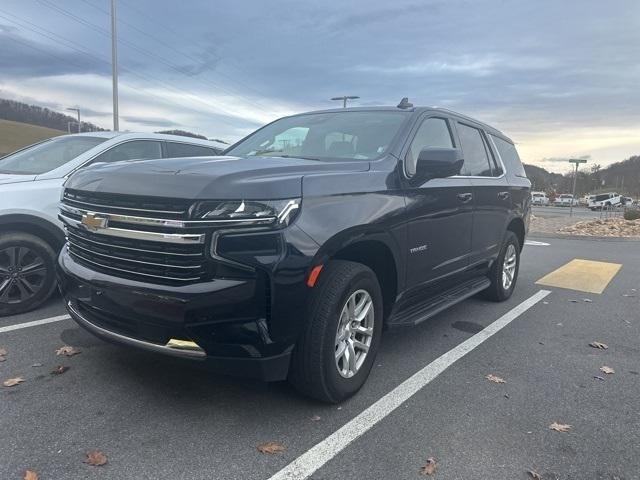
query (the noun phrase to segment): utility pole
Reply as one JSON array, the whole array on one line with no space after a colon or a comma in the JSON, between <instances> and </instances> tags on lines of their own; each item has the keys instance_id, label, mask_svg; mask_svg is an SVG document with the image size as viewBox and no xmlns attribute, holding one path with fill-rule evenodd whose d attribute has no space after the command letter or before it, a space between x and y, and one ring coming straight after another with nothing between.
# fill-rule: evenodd
<instances>
[{"instance_id":1,"label":"utility pole","mask_svg":"<svg viewBox=\"0 0 640 480\"><path fill-rule=\"evenodd\" d=\"M113 130L118 132L119 128L118 96L118 76L117 53L117 39L116 16L116 0L111 0L111 22L112 44L112 81L113 85L112 89L113 101Z\"/></svg>"},{"instance_id":2,"label":"utility pole","mask_svg":"<svg viewBox=\"0 0 640 480\"><path fill-rule=\"evenodd\" d=\"M588 162L587 161L586 159L570 159L569 162L575 164L575 168L574 175L573 184L572 199L570 205L570 218L572 215L573 205L575 200L576 190L577 177L578 169L579 164L584 163Z\"/></svg>"},{"instance_id":3,"label":"utility pole","mask_svg":"<svg viewBox=\"0 0 640 480\"><path fill-rule=\"evenodd\" d=\"M343 108L346 108L347 104L347 100L352 100L361 98L358 96L340 96L338 97L334 97L330 99L333 101L343 101Z\"/></svg>"},{"instance_id":4,"label":"utility pole","mask_svg":"<svg viewBox=\"0 0 640 480\"><path fill-rule=\"evenodd\" d=\"M78 129L78 133L81 133L80 113L80 109L78 108L66 108L67 111L74 111L77 113ZM68 126L69 134L70 132L70 127Z\"/></svg>"}]
</instances>

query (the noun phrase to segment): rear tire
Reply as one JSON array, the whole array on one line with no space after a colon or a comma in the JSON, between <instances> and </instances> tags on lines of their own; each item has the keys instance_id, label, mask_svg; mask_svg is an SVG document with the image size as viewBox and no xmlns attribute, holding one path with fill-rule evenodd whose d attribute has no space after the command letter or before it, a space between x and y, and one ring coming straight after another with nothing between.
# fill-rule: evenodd
<instances>
[{"instance_id":1,"label":"rear tire","mask_svg":"<svg viewBox=\"0 0 640 480\"><path fill-rule=\"evenodd\" d=\"M56 286L55 277L55 267L56 253L48 243L36 236L28 233L18 232L3 233L0 239L0 316L14 315L32 310L38 307L49 298Z\"/></svg>"},{"instance_id":2,"label":"rear tire","mask_svg":"<svg viewBox=\"0 0 640 480\"><path fill-rule=\"evenodd\" d=\"M505 235L500 253L490 269L489 276L491 284L483 293L484 297L490 300L499 302L507 300L512 294L515 288L516 283L519 270L520 258L520 246L518 238L514 232L508 230Z\"/></svg>"},{"instance_id":3,"label":"rear tire","mask_svg":"<svg viewBox=\"0 0 640 480\"><path fill-rule=\"evenodd\" d=\"M311 295L306 328L299 338L293 353L289 376L290 383L302 394L324 402L338 403L355 394L365 382L373 365L380 341L382 331L383 313L382 295L377 278L373 271L364 265L349 261L333 260L324 267Z\"/></svg>"}]
</instances>

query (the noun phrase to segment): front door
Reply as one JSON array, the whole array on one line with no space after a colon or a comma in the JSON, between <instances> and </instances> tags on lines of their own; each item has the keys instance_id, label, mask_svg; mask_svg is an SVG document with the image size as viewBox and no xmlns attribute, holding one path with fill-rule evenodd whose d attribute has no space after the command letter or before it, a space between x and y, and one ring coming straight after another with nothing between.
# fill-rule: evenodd
<instances>
[{"instance_id":1,"label":"front door","mask_svg":"<svg viewBox=\"0 0 640 480\"><path fill-rule=\"evenodd\" d=\"M449 119L437 117L426 117L418 128L405 156L405 169L410 182L406 192L408 225L407 272L407 287L428 287L434 293L446 288L458 278L468 267L471 248L471 238L474 203L471 181L467 178L457 177L434 179L418 184L412 184L411 177L415 172L415 166L420 150L428 147L451 148L456 146L453 137Z\"/></svg>"}]
</instances>

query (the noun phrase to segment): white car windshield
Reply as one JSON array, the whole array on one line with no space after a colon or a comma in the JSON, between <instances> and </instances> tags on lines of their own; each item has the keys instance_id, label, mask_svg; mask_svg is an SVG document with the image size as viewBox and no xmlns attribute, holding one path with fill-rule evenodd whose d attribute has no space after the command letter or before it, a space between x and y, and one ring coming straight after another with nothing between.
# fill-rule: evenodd
<instances>
[{"instance_id":1,"label":"white car windshield","mask_svg":"<svg viewBox=\"0 0 640 480\"><path fill-rule=\"evenodd\" d=\"M107 138L84 136L61 136L45 141L4 157L0 159L0 173L17 174L41 174L50 171L63 165L90 149L104 142Z\"/></svg>"}]
</instances>

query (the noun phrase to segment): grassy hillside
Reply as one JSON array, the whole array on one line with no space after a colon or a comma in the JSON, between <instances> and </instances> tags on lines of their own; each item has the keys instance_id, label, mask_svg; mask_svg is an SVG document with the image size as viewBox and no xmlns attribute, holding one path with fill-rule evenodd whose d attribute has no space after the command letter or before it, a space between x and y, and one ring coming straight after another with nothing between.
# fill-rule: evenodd
<instances>
[{"instance_id":1,"label":"grassy hillside","mask_svg":"<svg viewBox=\"0 0 640 480\"><path fill-rule=\"evenodd\" d=\"M44 127L32 125L24 123L5 120L0 120L0 157L27 145L55 136L61 135L67 133L62 131Z\"/></svg>"}]
</instances>

